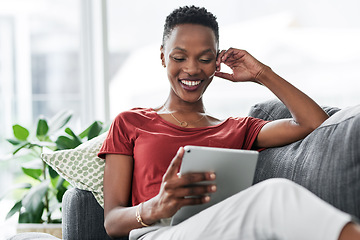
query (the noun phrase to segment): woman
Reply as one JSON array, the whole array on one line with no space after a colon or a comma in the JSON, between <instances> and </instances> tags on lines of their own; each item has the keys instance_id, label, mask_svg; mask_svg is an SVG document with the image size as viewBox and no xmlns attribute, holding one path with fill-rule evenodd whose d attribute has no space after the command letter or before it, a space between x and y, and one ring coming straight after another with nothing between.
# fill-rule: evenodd
<instances>
[{"instance_id":1,"label":"woman","mask_svg":"<svg viewBox=\"0 0 360 240\"><path fill-rule=\"evenodd\" d=\"M211 172L177 175L184 151L182 145L194 145L248 149L257 149L285 145L304 138L329 117L314 101L273 72L269 67L258 61L245 51L232 48L227 50L219 51L218 25L215 17L204 9L192 6L176 9L166 19L161 50L161 63L166 69L171 88L168 99L160 108L137 108L119 114L114 121L98 156L106 159L104 178L104 201L105 227L108 234L113 237L128 235L133 239L354 239L360 236L359 226L351 222L351 217L330 206L303 188L287 180L269 180L258 184L200 213L176 226L167 226L164 220L173 216L182 206L206 203L216 189L216 185L196 186L190 184L217 178L215 174ZM229 118L224 121L206 114L202 97L214 76L234 82L243 82L250 81L264 85L278 97L289 109L293 118L269 122L252 118ZM221 63L233 69L231 74L221 72ZM185 198L190 195L198 195L200 198ZM286 192L287 199L280 197Z\"/></svg>"}]
</instances>

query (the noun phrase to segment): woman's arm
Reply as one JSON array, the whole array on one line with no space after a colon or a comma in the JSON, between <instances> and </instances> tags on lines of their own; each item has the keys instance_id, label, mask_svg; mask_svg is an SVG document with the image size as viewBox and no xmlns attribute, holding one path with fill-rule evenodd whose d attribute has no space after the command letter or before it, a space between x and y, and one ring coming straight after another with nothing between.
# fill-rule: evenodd
<instances>
[{"instance_id":1,"label":"woman's arm","mask_svg":"<svg viewBox=\"0 0 360 240\"><path fill-rule=\"evenodd\" d=\"M258 136L256 143L258 147L270 147L279 146L291 143L304 138L326 120L328 116L313 100L275 73L268 67L264 67L264 71L257 77L257 81L264 85L274 93L286 106L289 110L293 118L294 119L283 119L270 122L263 127Z\"/></svg>"},{"instance_id":2,"label":"woman's arm","mask_svg":"<svg viewBox=\"0 0 360 240\"><path fill-rule=\"evenodd\" d=\"M109 236L123 236L128 234L131 229L138 227L138 223L134 221L135 211L134 207L129 207L131 204L131 190L133 166L133 160L132 156L112 154L107 154L105 162L104 177L103 186L104 184L104 226Z\"/></svg>"},{"instance_id":3,"label":"woman's arm","mask_svg":"<svg viewBox=\"0 0 360 240\"><path fill-rule=\"evenodd\" d=\"M275 73L267 66L258 61L244 50L230 48L229 50L220 52L217 62L217 69L216 76L236 82L251 81L256 82L265 86L270 90L284 103L291 113L293 119L285 119L273 121L265 125L259 133L256 143L257 147L271 147L285 145L304 138L329 117L313 100ZM227 65L233 70L232 74L219 72L221 62Z\"/></svg>"},{"instance_id":4,"label":"woman's arm","mask_svg":"<svg viewBox=\"0 0 360 240\"><path fill-rule=\"evenodd\" d=\"M201 181L213 181L216 176L212 173L193 173L180 176L177 175L179 167L181 163L184 151L181 147L172 161L163 177L160 189L159 194L153 198L143 203L140 213L143 223L150 225L163 218L168 218L173 216L182 206L207 203L210 199L207 194L217 191L214 185L206 185L188 186ZM133 165L133 160L131 156L108 154L106 160L104 175L104 206L105 228L108 234L113 237L126 236L133 229L143 227L136 219L136 210L137 206L130 207L130 196L132 179ZM201 196L198 198L184 198L191 195L194 196Z\"/></svg>"}]
</instances>

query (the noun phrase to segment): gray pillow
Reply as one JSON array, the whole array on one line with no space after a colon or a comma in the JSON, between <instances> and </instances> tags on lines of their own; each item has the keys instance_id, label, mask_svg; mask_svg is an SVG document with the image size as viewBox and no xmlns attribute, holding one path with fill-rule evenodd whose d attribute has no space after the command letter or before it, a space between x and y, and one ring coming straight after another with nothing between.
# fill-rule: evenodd
<instances>
[{"instance_id":1,"label":"gray pillow","mask_svg":"<svg viewBox=\"0 0 360 240\"><path fill-rule=\"evenodd\" d=\"M254 181L256 183L271 178L287 178L307 188L321 198L334 206L359 218L360 218L360 105L341 110L334 108L324 107L331 117L303 140L291 144L286 146L275 148L270 148L260 152L258 164ZM254 106L250 112L250 116L256 117L268 120L272 120L285 117L289 117L289 113L285 106L279 101L271 101Z\"/></svg>"}]
</instances>

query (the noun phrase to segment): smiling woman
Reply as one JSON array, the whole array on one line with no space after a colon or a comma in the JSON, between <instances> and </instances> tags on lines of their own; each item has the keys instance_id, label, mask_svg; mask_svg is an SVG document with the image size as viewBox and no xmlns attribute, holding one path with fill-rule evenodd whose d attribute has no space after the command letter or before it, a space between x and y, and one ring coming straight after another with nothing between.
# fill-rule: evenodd
<instances>
[{"instance_id":1,"label":"smiling woman","mask_svg":"<svg viewBox=\"0 0 360 240\"><path fill-rule=\"evenodd\" d=\"M269 67L256 59L246 51L234 48L219 51L217 34L218 28L216 17L204 8L185 6L174 10L166 19L160 58L171 86L166 102L159 108L133 108L117 115L99 152L98 156L105 159L104 182L104 225L107 233L112 237L117 237L129 235L131 240L140 239L273 239L349 239L360 236L360 226L352 222L351 216L331 206L304 188L290 181L278 179L266 180L232 196L218 204L208 208L177 225L170 225L168 220L182 207L208 203L217 188L213 181L217 178L215 172L196 172L179 175L178 171L184 155L184 146L189 145L252 150L286 145L304 138L326 120L328 116L313 100L278 75ZM205 112L203 97L214 76L235 85L241 82L251 82L263 85L283 102L290 111L292 118L270 121L249 117L230 117L222 120ZM230 68L230 73L222 72L222 64ZM299 226L308 231L297 233ZM318 222L316 230L311 226ZM208 183L199 185L203 180Z\"/></svg>"},{"instance_id":2,"label":"smiling woman","mask_svg":"<svg viewBox=\"0 0 360 240\"><path fill-rule=\"evenodd\" d=\"M216 38L214 32L211 28L200 25L188 24L184 24L173 28L172 34L165 38L166 39L165 43L161 46L161 58L162 64L167 70L167 74L171 87L170 97L172 101L180 101L180 99L190 102L201 100L204 93L211 82L215 72L216 67L215 63L218 50ZM198 119L198 116L194 116L190 118ZM199 110L204 113L204 108ZM172 110L170 106L166 108Z\"/></svg>"}]
</instances>

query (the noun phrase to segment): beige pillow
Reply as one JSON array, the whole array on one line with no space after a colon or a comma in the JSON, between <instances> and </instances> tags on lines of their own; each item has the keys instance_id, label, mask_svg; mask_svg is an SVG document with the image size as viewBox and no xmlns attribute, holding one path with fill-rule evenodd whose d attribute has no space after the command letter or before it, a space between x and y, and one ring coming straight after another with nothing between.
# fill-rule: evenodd
<instances>
[{"instance_id":1,"label":"beige pillow","mask_svg":"<svg viewBox=\"0 0 360 240\"><path fill-rule=\"evenodd\" d=\"M96 156L98 153L108 133L106 132L78 146L77 148L73 149L57 151L50 153L42 153L42 159L56 171L61 176L69 182L73 186L80 189L90 191L94 196L98 203L103 207L104 202L103 199L103 174L105 165L105 161Z\"/></svg>"}]
</instances>

